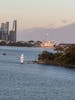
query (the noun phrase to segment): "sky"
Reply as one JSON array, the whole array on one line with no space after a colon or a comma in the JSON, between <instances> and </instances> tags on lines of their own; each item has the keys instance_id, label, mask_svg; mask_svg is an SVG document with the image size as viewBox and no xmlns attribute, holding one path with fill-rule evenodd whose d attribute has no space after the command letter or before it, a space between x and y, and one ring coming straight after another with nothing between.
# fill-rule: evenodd
<instances>
[{"instance_id":1,"label":"sky","mask_svg":"<svg viewBox=\"0 0 75 100\"><path fill-rule=\"evenodd\" d=\"M75 20L75 0L0 0L0 22L7 21L7 20L11 22L15 19L17 19L18 23L18 28L21 29L26 29L36 27L59 27L65 25L63 24L68 24L74 22Z\"/></svg>"},{"instance_id":2,"label":"sky","mask_svg":"<svg viewBox=\"0 0 75 100\"><path fill-rule=\"evenodd\" d=\"M51 28L61 27L67 24L67 25L75 22L75 0L0 0L0 23L7 21L9 21L12 25L13 20L16 19L18 23L18 31L21 30L29 29L32 28L36 27Z\"/></svg>"}]
</instances>

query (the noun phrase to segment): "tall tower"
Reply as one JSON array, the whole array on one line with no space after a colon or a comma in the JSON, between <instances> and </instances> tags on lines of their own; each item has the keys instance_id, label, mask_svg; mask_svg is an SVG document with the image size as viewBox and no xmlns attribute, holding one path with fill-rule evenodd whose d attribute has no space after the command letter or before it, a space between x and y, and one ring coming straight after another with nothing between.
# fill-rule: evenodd
<instances>
[{"instance_id":1,"label":"tall tower","mask_svg":"<svg viewBox=\"0 0 75 100\"><path fill-rule=\"evenodd\" d=\"M14 20L13 23L13 29L12 29L14 33L14 37L12 38L14 38L14 42L16 42L16 38L17 28L17 20Z\"/></svg>"},{"instance_id":2,"label":"tall tower","mask_svg":"<svg viewBox=\"0 0 75 100\"><path fill-rule=\"evenodd\" d=\"M1 40L4 40L4 28L5 24L3 23L1 23Z\"/></svg>"},{"instance_id":3,"label":"tall tower","mask_svg":"<svg viewBox=\"0 0 75 100\"><path fill-rule=\"evenodd\" d=\"M15 19L13 22L12 30L10 30L9 36L9 40L13 42L16 42L16 38L17 28L17 21Z\"/></svg>"},{"instance_id":4,"label":"tall tower","mask_svg":"<svg viewBox=\"0 0 75 100\"><path fill-rule=\"evenodd\" d=\"M8 41L9 28L9 22L5 22L7 23L2 23L1 26L1 40L5 40Z\"/></svg>"},{"instance_id":5,"label":"tall tower","mask_svg":"<svg viewBox=\"0 0 75 100\"><path fill-rule=\"evenodd\" d=\"M17 32L17 20L14 20L13 23L13 31Z\"/></svg>"},{"instance_id":6,"label":"tall tower","mask_svg":"<svg viewBox=\"0 0 75 100\"><path fill-rule=\"evenodd\" d=\"M9 29L9 22L6 22L5 25L5 37L8 42Z\"/></svg>"}]
</instances>

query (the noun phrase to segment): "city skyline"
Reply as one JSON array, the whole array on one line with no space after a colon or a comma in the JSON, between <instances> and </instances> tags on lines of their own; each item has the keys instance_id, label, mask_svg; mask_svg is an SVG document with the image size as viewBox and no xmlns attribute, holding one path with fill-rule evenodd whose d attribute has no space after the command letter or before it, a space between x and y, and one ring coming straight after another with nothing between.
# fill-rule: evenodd
<instances>
[{"instance_id":1,"label":"city skyline","mask_svg":"<svg viewBox=\"0 0 75 100\"><path fill-rule=\"evenodd\" d=\"M5 41L9 42L7 41L16 42L17 28L17 20L14 20L13 23L11 31L9 27L10 27L9 21L6 22L2 22L1 24L0 31L0 40Z\"/></svg>"}]
</instances>

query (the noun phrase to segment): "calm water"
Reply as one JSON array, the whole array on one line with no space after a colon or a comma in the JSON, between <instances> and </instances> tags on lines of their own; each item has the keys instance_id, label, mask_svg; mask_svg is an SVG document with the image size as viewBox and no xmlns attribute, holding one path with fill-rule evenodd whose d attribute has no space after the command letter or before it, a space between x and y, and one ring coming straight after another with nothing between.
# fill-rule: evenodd
<instances>
[{"instance_id":1,"label":"calm water","mask_svg":"<svg viewBox=\"0 0 75 100\"><path fill-rule=\"evenodd\" d=\"M30 63L32 62L28 63L28 61L29 61L37 59L37 55L43 51L41 50L45 50L44 49L38 48L27 48L9 47L0 47L0 100L75 100L75 69L68 69L60 67L49 66L45 65L41 65ZM25 57L25 63L22 65L21 65L19 60L21 53L23 53ZM4 56L1 54L5 52L8 55ZM52 50L48 49L47 50L52 52Z\"/></svg>"}]
</instances>

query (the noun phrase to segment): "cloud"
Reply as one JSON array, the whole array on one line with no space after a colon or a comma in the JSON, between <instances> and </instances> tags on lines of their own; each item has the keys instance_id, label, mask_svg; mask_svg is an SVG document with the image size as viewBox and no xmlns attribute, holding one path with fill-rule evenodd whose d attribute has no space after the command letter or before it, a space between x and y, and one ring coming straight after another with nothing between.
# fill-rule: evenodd
<instances>
[{"instance_id":1,"label":"cloud","mask_svg":"<svg viewBox=\"0 0 75 100\"><path fill-rule=\"evenodd\" d=\"M66 24L68 21L64 19L60 21L63 23Z\"/></svg>"}]
</instances>

